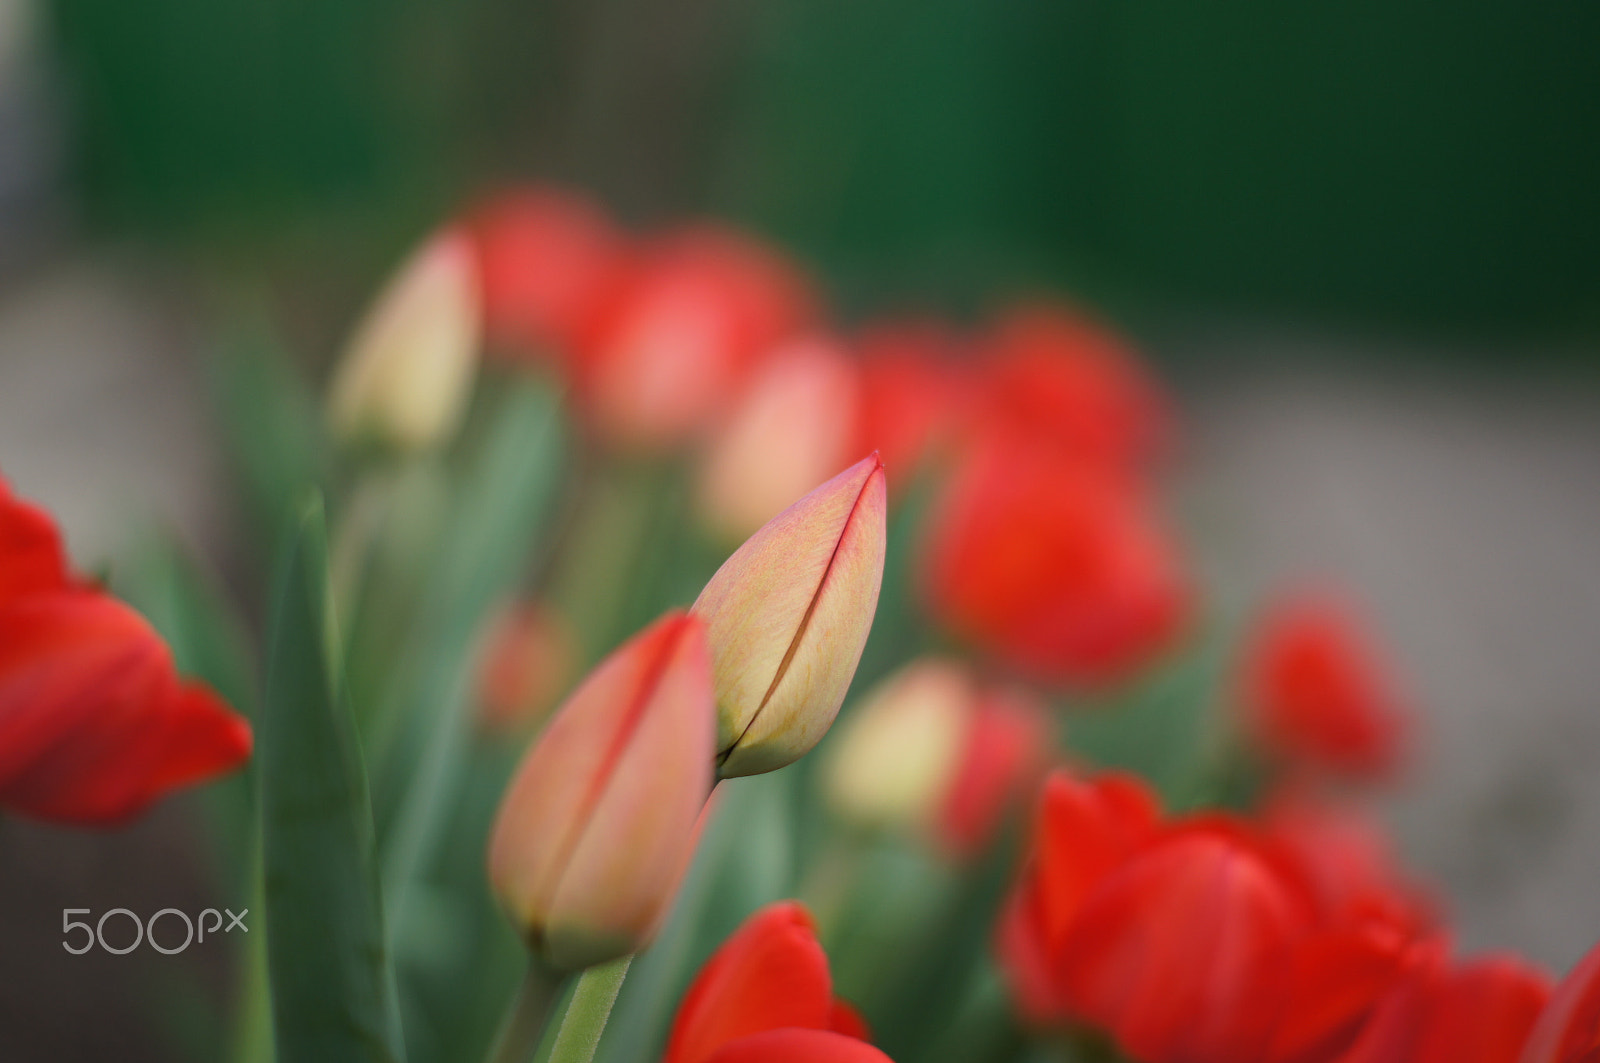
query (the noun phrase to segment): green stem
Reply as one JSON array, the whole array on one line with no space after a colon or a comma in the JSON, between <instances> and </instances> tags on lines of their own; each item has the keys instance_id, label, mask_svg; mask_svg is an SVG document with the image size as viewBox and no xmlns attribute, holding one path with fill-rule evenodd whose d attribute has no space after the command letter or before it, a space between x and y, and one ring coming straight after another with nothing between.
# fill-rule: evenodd
<instances>
[{"instance_id":1,"label":"green stem","mask_svg":"<svg viewBox=\"0 0 1600 1063\"><path fill-rule=\"evenodd\" d=\"M591 1063L632 960L631 955L589 968L580 976L548 1057L548 1063Z\"/></svg>"},{"instance_id":2,"label":"green stem","mask_svg":"<svg viewBox=\"0 0 1600 1063\"><path fill-rule=\"evenodd\" d=\"M486 1063L527 1063L537 1047L553 999L560 983L536 962L531 962L512 1000L492 1047L486 1058Z\"/></svg>"}]
</instances>

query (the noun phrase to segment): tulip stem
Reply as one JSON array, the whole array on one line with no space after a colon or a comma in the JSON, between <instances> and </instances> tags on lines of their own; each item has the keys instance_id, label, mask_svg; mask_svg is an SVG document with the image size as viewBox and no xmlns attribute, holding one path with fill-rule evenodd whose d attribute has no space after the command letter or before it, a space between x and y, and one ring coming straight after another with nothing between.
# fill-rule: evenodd
<instances>
[{"instance_id":1,"label":"tulip stem","mask_svg":"<svg viewBox=\"0 0 1600 1063\"><path fill-rule=\"evenodd\" d=\"M632 955L589 968L580 976L558 1030L547 1063L591 1063L632 960Z\"/></svg>"},{"instance_id":2,"label":"tulip stem","mask_svg":"<svg viewBox=\"0 0 1600 1063\"><path fill-rule=\"evenodd\" d=\"M548 1013L564 982L536 962L531 962L508 1008L499 1031L486 1059L486 1063L528 1063L538 1046Z\"/></svg>"}]
</instances>

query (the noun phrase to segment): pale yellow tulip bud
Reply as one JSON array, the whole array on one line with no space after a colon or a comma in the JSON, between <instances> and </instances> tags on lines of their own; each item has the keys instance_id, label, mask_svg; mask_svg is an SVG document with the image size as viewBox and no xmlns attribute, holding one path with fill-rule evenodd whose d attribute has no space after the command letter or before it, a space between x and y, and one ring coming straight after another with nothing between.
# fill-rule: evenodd
<instances>
[{"instance_id":1,"label":"pale yellow tulip bud","mask_svg":"<svg viewBox=\"0 0 1600 1063\"><path fill-rule=\"evenodd\" d=\"M329 420L336 434L346 439L370 439L405 449L421 449L440 444L453 435L468 405L478 359L481 325L479 279L473 248L465 233L452 229L435 236L409 259L392 278L360 324L338 366L330 389Z\"/></svg>"},{"instance_id":2,"label":"pale yellow tulip bud","mask_svg":"<svg viewBox=\"0 0 1600 1063\"><path fill-rule=\"evenodd\" d=\"M853 677L875 614L883 571L886 535L885 474L876 453L820 486L762 527L722 565L691 608L707 625L718 709L718 771L725 778L769 772L792 762L811 749L830 727Z\"/></svg>"},{"instance_id":3,"label":"pale yellow tulip bud","mask_svg":"<svg viewBox=\"0 0 1600 1063\"><path fill-rule=\"evenodd\" d=\"M831 741L822 782L828 803L842 818L861 827L917 834L931 829L960 764L978 694L968 671L953 663L936 659L923 659L909 664L872 688L841 724L841 731Z\"/></svg>"}]
</instances>

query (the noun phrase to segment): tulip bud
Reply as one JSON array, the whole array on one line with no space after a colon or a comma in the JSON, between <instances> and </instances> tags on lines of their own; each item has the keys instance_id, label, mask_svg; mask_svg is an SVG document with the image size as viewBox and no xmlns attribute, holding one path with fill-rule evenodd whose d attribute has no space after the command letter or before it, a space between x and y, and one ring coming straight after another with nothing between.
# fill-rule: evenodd
<instances>
[{"instance_id":1,"label":"tulip bud","mask_svg":"<svg viewBox=\"0 0 1600 1063\"><path fill-rule=\"evenodd\" d=\"M789 764L811 749L831 725L857 667L876 609L884 565L886 506L885 475L876 453L823 484L765 525L727 560L703 590L691 610L707 624L718 710L718 772L723 778L763 773Z\"/></svg>"},{"instance_id":2,"label":"tulip bud","mask_svg":"<svg viewBox=\"0 0 1600 1063\"><path fill-rule=\"evenodd\" d=\"M489 878L501 903L535 951L556 967L576 970L631 953L646 944L671 900L693 850L697 822L712 784L707 765L713 752L713 699L704 625L697 619L674 611L609 655L570 697L525 759L505 794L489 843Z\"/></svg>"},{"instance_id":3,"label":"tulip bud","mask_svg":"<svg viewBox=\"0 0 1600 1063\"><path fill-rule=\"evenodd\" d=\"M976 695L970 677L959 665L935 659L923 659L910 664L873 688L859 706L852 709L832 747L823 786L832 807L844 817L865 827L918 831L928 828L958 765Z\"/></svg>"},{"instance_id":4,"label":"tulip bud","mask_svg":"<svg viewBox=\"0 0 1600 1063\"><path fill-rule=\"evenodd\" d=\"M479 279L471 244L463 232L448 230L432 238L401 267L358 327L339 365L331 387L329 415L334 432L348 439L371 437L402 448L419 449L439 444L453 433L465 411L473 380L480 338Z\"/></svg>"},{"instance_id":5,"label":"tulip bud","mask_svg":"<svg viewBox=\"0 0 1600 1063\"><path fill-rule=\"evenodd\" d=\"M569 681L576 656L575 637L565 617L547 602L526 601L513 604L496 617L486 635L478 677L479 726L488 733L503 735L514 733L543 719Z\"/></svg>"},{"instance_id":6,"label":"tulip bud","mask_svg":"<svg viewBox=\"0 0 1600 1063\"><path fill-rule=\"evenodd\" d=\"M772 353L713 440L699 482L699 502L707 523L736 542L757 530L793 500L847 459L859 400L860 370L837 342L813 336L784 345Z\"/></svg>"}]
</instances>

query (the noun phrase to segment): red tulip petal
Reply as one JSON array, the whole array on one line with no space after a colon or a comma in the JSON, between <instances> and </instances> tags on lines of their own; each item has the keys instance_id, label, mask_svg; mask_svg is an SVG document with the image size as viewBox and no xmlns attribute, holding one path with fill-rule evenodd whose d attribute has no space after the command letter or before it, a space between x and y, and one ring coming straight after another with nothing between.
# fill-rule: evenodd
<instances>
[{"instance_id":1,"label":"red tulip petal","mask_svg":"<svg viewBox=\"0 0 1600 1063\"><path fill-rule=\"evenodd\" d=\"M1309 905L1241 832L1208 822L1179 828L1106 878L1085 902L1059 955L1063 985L1074 1011L1112 1033L1129 1056L1172 1063L1217 1063L1256 1058L1265 1050L1282 985L1282 970L1309 921Z\"/></svg>"},{"instance_id":2,"label":"red tulip petal","mask_svg":"<svg viewBox=\"0 0 1600 1063\"><path fill-rule=\"evenodd\" d=\"M892 1063L883 1052L861 1040L834 1032L806 1029L778 1029L752 1035L727 1044L708 1059L706 1063Z\"/></svg>"},{"instance_id":3,"label":"red tulip petal","mask_svg":"<svg viewBox=\"0 0 1600 1063\"><path fill-rule=\"evenodd\" d=\"M687 992L671 1033L663 1063L705 1063L724 1046L755 1033L789 1027L828 1030L834 1017L828 960L816 938L814 925L804 908L793 902L779 902L759 911L718 949ZM740 1055L737 1059L761 1057Z\"/></svg>"},{"instance_id":4,"label":"red tulip petal","mask_svg":"<svg viewBox=\"0 0 1600 1063\"><path fill-rule=\"evenodd\" d=\"M13 496L4 481L0 479L0 605L22 594L66 588L69 581L66 559L60 536L52 519L42 510Z\"/></svg>"},{"instance_id":5,"label":"red tulip petal","mask_svg":"<svg viewBox=\"0 0 1600 1063\"><path fill-rule=\"evenodd\" d=\"M1037 837L1036 870L1046 951L1053 953L1070 930L1088 893L1153 834L1159 812L1158 800L1141 778L1127 773L1109 773L1087 782L1063 772L1056 772L1046 783Z\"/></svg>"},{"instance_id":6,"label":"red tulip petal","mask_svg":"<svg viewBox=\"0 0 1600 1063\"><path fill-rule=\"evenodd\" d=\"M1515 1063L1539 1014L1551 994L1549 977L1512 956L1487 956L1471 961L1446 974L1433 993L1426 1030L1415 1058L1417 1063Z\"/></svg>"},{"instance_id":7,"label":"red tulip petal","mask_svg":"<svg viewBox=\"0 0 1600 1063\"><path fill-rule=\"evenodd\" d=\"M1520 1056L1519 1063L1600 1063L1600 945L1596 945L1561 981L1534 1027Z\"/></svg>"},{"instance_id":8,"label":"red tulip petal","mask_svg":"<svg viewBox=\"0 0 1600 1063\"><path fill-rule=\"evenodd\" d=\"M829 1027L832 1031L861 1040L871 1040L870 1028L859 1012L851 1004L835 999L830 1017Z\"/></svg>"},{"instance_id":9,"label":"red tulip petal","mask_svg":"<svg viewBox=\"0 0 1600 1063\"><path fill-rule=\"evenodd\" d=\"M171 789L231 769L249 755L249 726L203 688L180 685L166 647L145 621L125 605L95 590L73 590L30 596L0 610L0 803L27 814L66 822L112 824L134 814Z\"/></svg>"}]
</instances>

